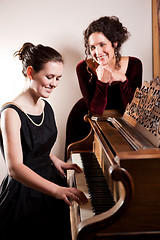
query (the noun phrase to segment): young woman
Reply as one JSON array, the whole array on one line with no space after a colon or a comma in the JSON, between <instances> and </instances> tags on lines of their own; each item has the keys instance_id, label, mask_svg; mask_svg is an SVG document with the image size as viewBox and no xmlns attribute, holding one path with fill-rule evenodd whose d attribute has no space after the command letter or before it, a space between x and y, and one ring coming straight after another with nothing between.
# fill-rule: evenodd
<instances>
[{"instance_id":1,"label":"young woman","mask_svg":"<svg viewBox=\"0 0 160 240\"><path fill-rule=\"evenodd\" d=\"M74 169L79 172L82 170L76 165L65 163L52 154L51 150L57 135L57 130L53 110L47 101L41 98L48 98L54 89L57 87L63 72L63 60L61 55L54 49L41 45L34 46L32 43L25 43L21 49L14 54L22 61L23 69L22 71L27 81L24 91L17 96L12 102L5 105L1 110L2 149L8 170L8 173L1 186L0 197L0 232L1 240L16 239L45 239L57 237L57 239L70 239L70 230L69 207L71 200L75 200L80 204L86 202L86 197L79 189L67 187L65 170L70 169Z\"/></svg>"},{"instance_id":2,"label":"young woman","mask_svg":"<svg viewBox=\"0 0 160 240\"><path fill-rule=\"evenodd\" d=\"M86 136L90 132L90 127L88 123L84 122L84 117L88 112L92 115L95 114L102 115L105 109L114 109L119 110L123 113L128 103L130 103L133 97L136 87L140 88L142 83L142 63L137 57L121 56L120 51L122 45L128 38L130 34L117 17L110 17L106 16L100 18L97 20L92 22L84 32L84 38L86 58L77 65L77 74L81 91L83 96L83 98L78 101L72 109L68 119L66 138L66 146L73 142L80 140Z\"/></svg>"}]
</instances>

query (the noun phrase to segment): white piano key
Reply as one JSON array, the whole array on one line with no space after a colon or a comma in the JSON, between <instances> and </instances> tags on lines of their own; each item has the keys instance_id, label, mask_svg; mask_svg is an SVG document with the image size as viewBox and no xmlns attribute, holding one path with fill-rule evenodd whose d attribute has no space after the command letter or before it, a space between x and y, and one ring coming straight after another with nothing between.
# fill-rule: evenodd
<instances>
[{"instance_id":1,"label":"white piano key","mask_svg":"<svg viewBox=\"0 0 160 240\"><path fill-rule=\"evenodd\" d=\"M79 189L84 193L88 200L89 201L85 204L80 205L80 217L81 221L84 221L86 219L94 216L94 214L92 210L92 205L91 207L90 199L87 186L86 183L84 174L83 172L81 173L75 173L76 183L78 189Z\"/></svg>"},{"instance_id":2,"label":"white piano key","mask_svg":"<svg viewBox=\"0 0 160 240\"><path fill-rule=\"evenodd\" d=\"M88 200L89 201L85 204L80 205L80 217L81 221L85 221L83 220L93 217L94 215L91 204L90 199L89 193L88 190L86 183L84 172L80 173L75 172L75 176L77 189L79 189L84 193ZM76 163L77 164L83 169L83 165L80 154L79 153L75 153L71 155L72 159L72 163Z\"/></svg>"},{"instance_id":3,"label":"white piano key","mask_svg":"<svg viewBox=\"0 0 160 240\"><path fill-rule=\"evenodd\" d=\"M78 165L83 169L83 166L81 158L80 153L74 153L71 155L72 161L72 163L76 163Z\"/></svg>"}]
</instances>

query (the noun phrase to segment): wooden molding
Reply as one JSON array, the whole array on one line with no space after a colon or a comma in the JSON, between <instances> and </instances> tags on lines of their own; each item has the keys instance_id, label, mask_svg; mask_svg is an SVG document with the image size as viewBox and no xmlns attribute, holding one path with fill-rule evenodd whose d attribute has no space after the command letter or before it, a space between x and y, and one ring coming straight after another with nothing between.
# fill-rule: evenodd
<instances>
[{"instance_id":1,"label":"wooden molding","mask_svg":"<svg viewBox=\"0 0 160 240\"><path fill-rule=\"evenodd\" d=\"M160 40L159 34L158 23L158 16L157 12L158 0L152 0L152 33L153 49L153 77L156 78L158 76L160 76L160 48L159 44Z\"/></svg>"}]
</instances>

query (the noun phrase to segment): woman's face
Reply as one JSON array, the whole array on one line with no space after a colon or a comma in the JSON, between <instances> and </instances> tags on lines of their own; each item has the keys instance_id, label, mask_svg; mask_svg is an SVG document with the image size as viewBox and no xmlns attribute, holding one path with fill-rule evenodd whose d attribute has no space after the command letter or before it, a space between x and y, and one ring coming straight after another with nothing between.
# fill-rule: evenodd
<instances>
[{"instance_id":1,"label":"woman's face","mask_svg":"<svg viewBox=\"0 0 160 240\"><path fill-rule=\"evenodd\" d=\"M103 33L99 32L96 32L91 34L88 40L90 51L91 54L94 60L99 64L105 65L107 64L115 58L115 54L114 49L111 42L105 37Z\"/></svg>"},{"instance_id":2,"label":"woman's face","mask_svg":"<svg viewBox=\"0 0 160 240\"><path fill-rule=\"evenodd\" d=\"M43 65L43 69L38 72L35 72L33 68L31 66L32 70L31 71L30 86L34 92L38 95L36 96L41 97L48 98L53 90L55 88L58 86L60 78L61 78L63 71L63 63L59 62L55 62L51 61L52 62L48 62Z\"/></svg>"}]
</instances>

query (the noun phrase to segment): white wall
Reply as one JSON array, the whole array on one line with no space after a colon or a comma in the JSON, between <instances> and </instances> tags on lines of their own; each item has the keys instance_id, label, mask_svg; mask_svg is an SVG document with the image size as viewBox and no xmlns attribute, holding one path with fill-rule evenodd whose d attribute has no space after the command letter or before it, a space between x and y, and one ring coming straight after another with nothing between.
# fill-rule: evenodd
<instances>
[{"instance_id":1,"label":"white wall","mask_svg":"<svg viewBox=\"0 0 160 240\"><path fill-rule=\"evenodd\" d=\"M23 43L29 41L35 44L40 44L49 45L61 52L65 60L65 68L63 77L58 87L54 92L49 100L53 107L56 114L56 119L59 132L58 138L54 148L54 153L59 157L63 159L64 153L65 131L66 123L69 112L74 104L81 96L75 71L76 64L84 58L83 32L90 22L104 15L113 15L118 16L121 22L127 27L131 34L130 38L124 45L121 52L124 55L137 56L143 61L143 79L150 81L152 77L152 43L151 20L151 0L100 0L96 1L90 0L40 0L0 0L0 89L0 105L11 100L19 92L23 85L24 81L21 72L21 63L12 57L13 53L21 47ZM0 181L4 174L4 164L0 156Z\"/></svg>"}]
</instances>

